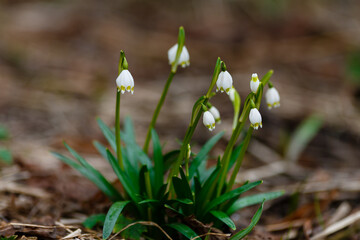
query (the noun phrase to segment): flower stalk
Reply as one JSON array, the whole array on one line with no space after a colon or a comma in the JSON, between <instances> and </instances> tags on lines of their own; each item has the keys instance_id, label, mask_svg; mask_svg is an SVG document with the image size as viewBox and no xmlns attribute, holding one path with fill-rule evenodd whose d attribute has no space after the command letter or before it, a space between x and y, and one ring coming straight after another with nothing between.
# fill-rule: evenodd
<instances>
[{"instance_id":1,"label":"flower stalk","mask_svg":"<svg viewBox=\"0 0 360 240\"><path fill-rule=\"evenodd\" d=\"M216 83L216 81L221 70L222 61L218 57L215 67L211 83L210 84L209 88L205 96L202 97L201 100L196 102L194 106L190 123L186 132L180 151L178 158L174 164L174 165L171 170L167 181L171 189L171 180L173 176L177 176L179 172L179 168L184 159L185 158L188 144L189 144L198 123L202 115L203 111L203 105L207 105L208 100L212 97L212 91Z\"/></svg>"},{"instance_id":2,"label":"flower stalk","mask_svg":"<svg viewBox=\"0 0 360 240\"><path fill-rule=\"evenodd\" d=\"M154 112L153 116L148 128L143 149L143 150L147 155L151 136L151 130L156 127L155 126L158 116L163 105L169 88L171 84L173 78L176 73L178 65L179 65L179 60L182 53L184 47L185 37L185 32L183 27L179 27L178 42L177 44L178 46L176 53L175 59L171 64L171 70L165 85L159 101Z\"/></svg>"},{"instance_id":3,"label":"flower stalk","mask_svg":"<svg viewBox=\"0 0 360 240\"><path fill-rule=\"evenodd\" d=\"M122 160L121 148L120 129L120 93L121 95L120 89L117 89L116 101L115 120L115 127L116 147L116 151L118 162L119 165L122 170L124 170L123 159ZM127 69L127 62L125 58L125 54L121 49L120 54L118 69L119 76L124 68L124 64Z\"/></svg>"}]
</instances>

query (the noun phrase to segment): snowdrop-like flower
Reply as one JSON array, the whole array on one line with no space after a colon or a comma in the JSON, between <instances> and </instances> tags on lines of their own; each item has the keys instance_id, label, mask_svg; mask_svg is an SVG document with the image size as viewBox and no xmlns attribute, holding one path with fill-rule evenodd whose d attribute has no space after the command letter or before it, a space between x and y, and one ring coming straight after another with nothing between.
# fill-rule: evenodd
<instances>
[{"instance_id":1,"label":"snowdrop-like flower","mask_svg":"<svg viewBox=\"0 0 360 240\"><path fill-rule=\"evenodd\" d=\"M214 128L215 130L215 120L212 114L208 111L206 111L205 113L204 111L203 118L203 123L211 132Z\"/></svg>"},{"instance_id":2,"label":"snowdrop-like flower","mask_svg":"<svg viewBox=\"0 0 360 240\"><path fill-rule=\"evenodd\" d=\"M260 113L257 108L252 108L249 115L249 119L251 123L251 127L253 127L256 131L259 127L262 128L262 118Z\"/></svg>"},{"instance_id":3,"label":"snowdrop-like flower","mask_svg":"<svg viewBox=\"0 0 360 240\"><path fill-rule=\"evenodd\" d=\"M271 88L270 87L266 93L266 99L268 108L271 109L272 107L276 107L275 108L280 106L280 96L276 88L272 87Z\"/></svg>"},{"instance_id":4,"label":"snowdrop-like flower","mask_svg":"<svg viewBox=\"0 0 360 240\"><path fill-rule=\"evenodd\" d=\"M181 65L183 68L190 65L190 58L189 53L186 47L187 46L183 46L182 52L181 53L179 59L178 65ZM178 44L176 44L168 50L168 54L169 64L171 65L173 64L175 60L178 47Z\"/></svg>"},{"instance_id":5,"label":"snowdrop-like flower","mask_svg":"<svg viewBox=\"0 0 360 240\"><path fill-rule=\"evenodd\" d=\"M225 92L229 94L230 89L233 87L233 81L232 77L228 71L221 71L218 76L218 78L216 82L217 87L216 90L217 91Z\"/></svg>"},{"instance_id":6,"label":"snowdrop-like flower","mask_svg":"<svg viewBox=\"0 0 360 240\"><path fill-rule=\"evenodd\" d=\"M235 91L237 91L233 88L232 87L229 91L229 97L232 102L236 101L235 100Z\"/></svg>"},{"instance_id":7,"label":"snowdrop-like flower","mask_svg":"<svg viewBox=\"0 0 360 240\"><path fill-rule=\"evenodd\" d=\"M250 81L250 88L253 93L256 93L260 83L258 76L256 73L253 73L252 75L252 79Z\"/></svg>"},{"instance_id":8,"label":"snowdrop-like flower","mask_svg":"<svg viewBox=\"0 0 360 240\"><path fill-rule=\"evenodd\" d=\"M134 91L134 80L131 74L128 70L122 70L119 76L117 77L116 82L118 91L121 91L122 95L123 93L124 95L125 91L131 92L132 95Z\"/></svg>"},{"instance_id":9,"label":"snowdrop-like flower","mask_svg":"<svg viewBox=\"0 0 360 240\"><path fill-rule=\"evenodd\" d=\"M216 123L221 123L220 114L218 110L218 109L213 106L209 109L209 111L213 116L215 120Z\"/></svg>"}]
</instances>

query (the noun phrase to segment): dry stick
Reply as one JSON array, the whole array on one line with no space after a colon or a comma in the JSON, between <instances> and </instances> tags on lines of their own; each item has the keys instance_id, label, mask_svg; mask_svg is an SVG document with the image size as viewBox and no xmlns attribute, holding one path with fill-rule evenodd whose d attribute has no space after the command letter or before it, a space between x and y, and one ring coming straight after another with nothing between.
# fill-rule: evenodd
<instances>
[{"instance_id":1,"label":"dry stick","mask_svg":"<svg viewBox=\"0 0 360 240\"><path fill-rule=\"evenodd\" d=\"M359 220L360 220L360 211L358 211L354 213L345 218L338 222L333 224L328 227L323 231L316 235L309 239L312 240L322 239L325 237L342 229L350 225Z\"/></svg>"},{"instance_id":2,"label":"dry stick","mask_svg":"<svg viewBox=\"0 0 360 240\"><path fill-rule=\"evenodd\" d=\"M111 240L121 233L123 231L134 225L139 224L151 226L154 226L160 229L168 239L173 240L159 225L154 222L146 221L139 221L137 222L136 222L129 224L118 232L112 236L109 240Z\"/></svg>"},{"instance_id":3,"label":"dry stick","mask_svg":"<svg viewBox=\"0 0 360 240\"><path fill-rule=\"evenodd\" d=\"M208 235L219 236L228 237L232 234L215 233L213 233L209 232L211 233L206 233L195 237L190 239L190 240L194 240Z\"/></svg>"}]
</instances>

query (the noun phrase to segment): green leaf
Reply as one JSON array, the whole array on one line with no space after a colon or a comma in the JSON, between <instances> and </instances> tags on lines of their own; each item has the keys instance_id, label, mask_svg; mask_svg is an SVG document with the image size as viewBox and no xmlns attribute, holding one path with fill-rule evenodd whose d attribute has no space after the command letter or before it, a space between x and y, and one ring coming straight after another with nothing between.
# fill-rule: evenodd
<instances>
[{"instance_id":1,"label":"green leaf","mask_svg":"<svg viewBox=\"0 0 360 240\"><path fill-rule=\"evenodd\" d=\"M115 135L113 131L99 118L96 118L97 122L103 134L107 140L113 150L116 151L116 144Z\"/></svg>"},{"instance_id":2,"label":"green leaf","mask_svg":"<svg viewBox=\"0 0 360 240\"><path fill-rule=\"evenodd\" d=\"M263 208L264 202L263 202L260 207L254 215L249 226L246 228L240 231L234 235L230 237L230 240L238 240L243 238L250 233L255 226L258 222L261 216Z\"/></svg>"},{"instance_id":3,"label":"green leaf","mask_svg":"<svg viewBox=\"0 0 360 240\"><path fill-rule=\"evenodd\" d=\"M184 216L184 214L176 209L167 204L164 204L164 207L169 209L178 214L182 216Z\"/></svg>"},{"instance_id":4,"label":"green leaf","mask_svg":"<svg viewBox=\"0 0 360 240\"><path fill-rule=\"evenodd\" d=\"M208 201L208 199L206 199L208 192L209 194L210 189L214 183L215 179L217 179L220 170L220 166L217 166L209 177L205 182L200 192L196 197L196 201L195 202L196 206L195 208L197 212L196 216L197 215L205 213L206 215L206 212L204 212L201 210L205 208L204 203Z\"/></svg>"},{"instance_id":5,"label":"green leaf","mask_svg":"<svg viewBox=\"0 0 360 240\"><path fill-rule=\"evenodd\" d=\"M104 214L97 214L90 216L87 218L86 219L83 223L83 225L87 228L92 229L95 225L99 224L103 225L104 224L106 215Z\"/></svg>"},{"instance_id":6,"label":"green leaf","mask_svg":"<svg viewBox=\"0 0 360 240\"><path fill-rule=\"evenodd\" d=\"M7 164L11 164L12 162L12 155L10 151L6 149L0 149L0 161L1 161Z\"/></svg>"},{"instance_id":7,"label":"green leaf","mask_svg":"<svg viewBox=\"0 0 360 240\"><path fill-rule=\"evenodd\" d=\"M240 154L242 146L244 145L244 141L242 141L239 145L235 147L235 148L232 152L231 154L229 166L228 171L230 171L230 170L233 166L238 158Z\"/></svg>"},{"instance_id":8,"label":"green leaf","mask_svg":"<svg viewBox=\"0 0 360 240\"><path fill-rule=\"evenodd\" d=\"M227 210L226 213L229 215L231 215L237 211L245 207L261 203L265 200L266 201L277 198L283 195L284 193L284 191L276 191L274 192L262 193L249 196L243 197L234 202Z\"/></svg>"},{"instance_id":9,"label":"green leaf","mask_svg":"<svg viewBox=\"0 0 360 240\"><path fill-rule=\"evenodd\" d=\"M190 199L175 199L167 201L170 203L175 202L182 204L188 205L192 205L193 203L194 202Z\"/></svg>"},{"instance_id":10,"label":"green leaf","mask_svg":"<svg viewBox=\"0 0 360 240\"><path fill-rule=\"evenodd\" d=\"M134 127L132 122L131 118L127 116L125 119L124 124L124 131L127 137L127 141L128 140L135 142L136 142Z\"/></svg>"},{"instance_id":11,"label":"green leaf","mask_svg":"<svg viewBox=\"0 0 360 240\"><path fill-rule=\"evenodd\" d=\"M9 237L6 237L0 236L0 240L16 240L18 236L17 235L13 235Z\"/></svg>"},{"instance_id":12,"label":"green leaf","mask_svg":"<svg viewBox=\"0 0 360 240\"><path fill-rule=\"evenodd\" d=\"M133 200L134 200L136 203L138 199L136 196L137 193L139 193L139 185L136 181L136 183L130 181L128 176L125 172L121 170L117 161L110 151L107 148L107 153L108 159L114 171L124 188L127 193L131 198Z\"/></svg>"},{"instance_id":13,"label":"green leaf","mask_svg":"<svg viewBox=\"0 0 360 240\"><path fill-rule=\"evenodd\" d=\"M110 208L106 216L104 224L103 233L103 239L107 239L111 234L114 228L116 222L119 216L124 208L130 201L122 201L118 202L115 202Z\"/></svg>"},{"instance_id":14,"label":"green leaf","mask_svg":"<svg viewBox=\"0 0 360 240\"><path fill-rule=\"evenodd\" d=\"M209 140L208 140L197 155L193 160L191 163L189 170L189 179L192 179L196 171L202 162L207 159L207 155L209 152L214 146L221 138L224 134L225 132L223 131L221 132L220 132L214 136Z\"/></svg>"},{"instance_id":15,"label":"green leaf","mask_svg":"<svg viewBox=\"0 0 360 240\"><path fill-rule=\"evenodd\" d=\"M166 225L176 230L182 234L189 239L190 239L194 238L198 236L191 228L186 225L179 223L174 223Z\"/></svg>"},{"instance_id":16,"label":"green leaf","mask_svg":"<svg viewBox=\"0 0 360 240\"><path fill-rule=\"evenodd\" d=\"M235 197L249 190L262 183L262 181L256 181L242 186L238 188L224 194L213 200L208 204L207 205L204 212L205 214L214 208L222 203Z\"/></svg>"},{"instance_id":17,"label":"green leaf","mask_svg":"<svg viewBox=\"0 0 360 240\"><path fill-rule=\"evenodd\" d=\"M51 153L60 160L77 170L91 181L106 195L113 201L120 200L118 199L123 199L119 192L97 171L96 170L94 171L83 166L79 164L73 160L65 156L55 152Z\"/></svg>"},{"instance_id":18,"label":"green leaf","mask_svg":"<svg viewBox=\"0 0 360 240\"><path fill-rule=\"evenodd\" d=\"M155 130L153 129L151 129L151 134L153 146L154 169L155 174L154 178L155 182L154 191L155 189L154 194L157 193L163 184L164 170L163 157L160 142L159 138Z\"/></svg>"},{"instance_id":19,"label":"green leaf","mask_svg":"<svg viewBox=\"0 0 360 240\"><path fill-rule=\"evenodd\" d=\"M7 129L5 127L0 125L0 140L2 140L7 139L9 135Z\"/></svg>"},{"instance_id":20,"label":"green leaf","mask_svg":"<svg viewBox=\"0 0 360 240\"><path fill-rule=\"evenodd\" d=\"M113 230L113 232L118 232L122 230L121 235L122 239L127 239L138 240L142 239L141 236L145 232L147 231L147 227L145 225L139 224L135 224L124 230L124 228L128 226L130 224L134 223L134 219L132 219L128 218L123 215L120 215L117 221Z\"/></svg>"},{"instance_id":21,"label":"green leaf","mask_svg":"<svg viewBox=\"0 0 360 240\"><path fill-rule=\"evenodd\" d=\"M311 115L311 116L305 119L297 128L291 138L288 144L287 148L285 152L285 158L289 160L294 162L298 159L300 155L309 143L316 135L320 129L323 123L323 122L322 118L316 115Z\"/></svg>"},{"instance_id":22,"label":"green leaf","mask_svg":"<svg viewBox=\"0 0 360 240\"><path fill-rule=\"evenodd\" d=\"M180 151L181 150L174 150L172 151L171 151L167 153L163 156L164 166L164 171L170 170L169 169L173 164L174 163L175 163L178 158Z\"/></svg>"},{"instance_id":23,"label":"green leaf","mask_svg":"<svg viewBox=\"0 0 360 240\"><path fill-rule=\"evenodd\" d=\"M100 154L104 159L107 159L106 147L99 142L95 140L94 142L93 140L93 144Z\"/></svg>"},{"instance_id":24,"label":"green leaf","mask_svg":"<svg viewBox=\"0 0 360 240\"><path fill-rule=\"evenodd\" d=\"M230 217L225 213L221 211L216 211L214 210L209 212L215 217L221 221L233 230L237 229L236 228L236 227L234 223Z\"/></svg>"}]
</instances>

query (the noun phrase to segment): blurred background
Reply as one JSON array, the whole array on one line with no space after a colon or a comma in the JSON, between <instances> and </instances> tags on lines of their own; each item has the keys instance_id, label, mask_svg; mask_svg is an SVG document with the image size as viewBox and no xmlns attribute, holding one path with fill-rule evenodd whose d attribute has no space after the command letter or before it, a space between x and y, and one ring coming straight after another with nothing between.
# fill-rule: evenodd
<instances>
[{"instance_id":1,"label":"blurred background","mask_svg":"<svg viewBox=\"0 0 360 240\"><path fill-rule=\"evenodd\" d=\"M281 107L270 111L263 105L260 110L263 117L263 128L256 132L245 161L245 169L251 169L286 160L296 163L296 167L287 168L282 165L269 174L272 180L265 181L264 188L273 189L313 179L322 180L328 184L331 179L338 180L325 191L339 189L350 194L348 198L355 203L359 199L360 173L360 97L360 3L355 0L334 1L288 0L229 1L213 0L191 1L147 1L143 0L107 1L31 1L9 0L0 2L0 123L9 133L9 140L1 142L1 146L9 149L16 162L26 166L32 166L38 171L44 169L56 171L61 164L50 155L49 150L63 151L63 139L84 155L93 158L94 164L105 172L108 166L99 160L91 143L92 139L103 139L94 119L97 115L112 126L114 119L115 98L118 57L121 49L125 51L131 72L135 80L135 95L124 94L121 104L121 119L128 115L133 119L139 144L144 142L145 133L169 72L167 51L177 40L178 26L184 26L186 34L185 44L189 51L191 64L189 68L179 70L174 79L157 123L157 130L167 151L177 147L176 139L182 139L189 122L193 103L207 91L217 56L222 57L234 79L234 85L244 100L248 93L251 74L255 72L261 77L270 69L274 70L272 81L281 94ZM232 121L232 106L226 94L216 95L212 103L221 111L223 123L216 127L216 132L226 130L229 138ZM200 124L194 138L194 150L213 135ZM226 137L215 150L214 155L222 153L226 142ZM248 178L267 178L248 171ZM352 183L353 188L347 189L343 182ZM335 198L331 203L337 204L343 200Z\"/></svg>"}]
</instances>

